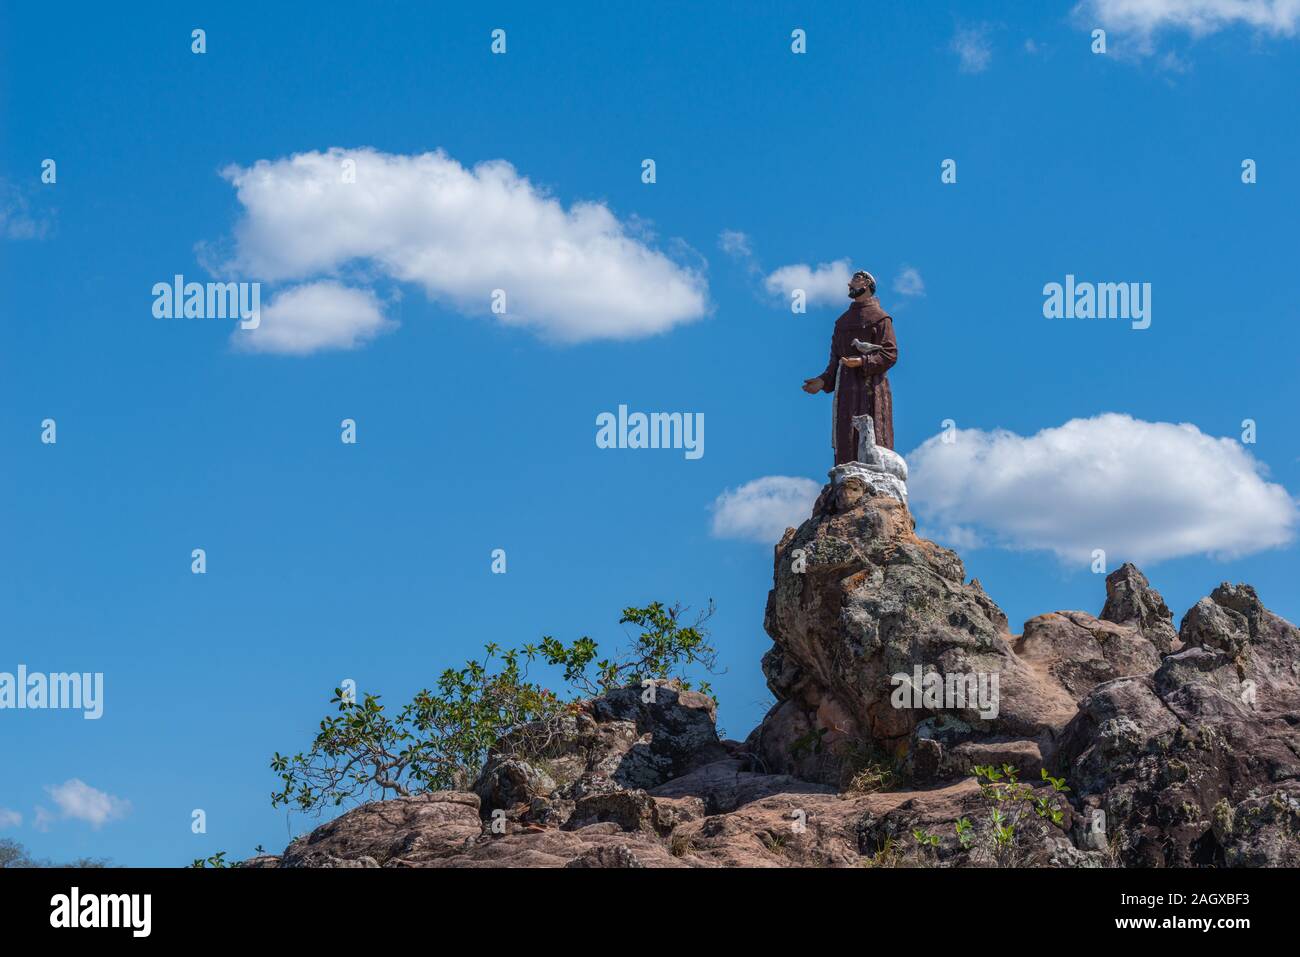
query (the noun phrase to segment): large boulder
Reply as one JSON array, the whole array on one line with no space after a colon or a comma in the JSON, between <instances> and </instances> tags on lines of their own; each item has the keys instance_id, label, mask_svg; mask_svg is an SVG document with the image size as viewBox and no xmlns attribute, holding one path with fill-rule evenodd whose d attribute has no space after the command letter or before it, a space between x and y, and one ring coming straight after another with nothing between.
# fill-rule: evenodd
<instances>
[{"instance_id":1,"label":"large boulder","mask_svg":"<svg viewBox=\"0 0 1300 957\"><path fill-rule=\"evenodd\" d=\"M1015 655L1004 614L975 581L966 581L961 560L951 551L915 535L913 518L902 503L851 479L825 487L808 521L786 533L776 548L774 584L768 598L765 627L774 644L763 659L763 670L777 703L746 743L760 768L838 786L861 764L880 757L899 762L915 781L967 775L974 764L1005 761L1035 774L1075 710L1074 698L1052 678ZM922 693L942 686L942 695Z\"/></svg>"},{"instance_id":2,"label":"large boulder","mask_svg":"<svg viewBox=\"0 0 1300 957\"><path fill-rule=\"evenodd\" d=\"M464 792L440 791L363 805L313 830L310 834L292 841L281 857L280 867L370 867L427 865L434 861L460 855L481 835L478 797Z\"/></svg>"},{"instance_id":3,"label":"large boulder","mask_svg":"<svg viewBox=\"0 0 1300 957\"><path fill-rule=\"evenodd\" d=\"M651 701L643 688L622 688L579 703L575 708L547 722L530 724L502 739L493 749L473 788L481 799L484 816L497 809L514 809L548 822L564 819L583 798L620 791L649 789L729 754L716 732L716 702L708 696L668 681L655 687Z\"/></svg>"}]
</instances>

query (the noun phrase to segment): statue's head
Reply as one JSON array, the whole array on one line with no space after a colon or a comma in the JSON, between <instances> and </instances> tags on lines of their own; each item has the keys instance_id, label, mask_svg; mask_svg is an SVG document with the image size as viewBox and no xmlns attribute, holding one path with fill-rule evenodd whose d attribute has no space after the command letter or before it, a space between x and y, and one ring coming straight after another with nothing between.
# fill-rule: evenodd
<instances>
[{"instance_id":1,"label":"statue's head","mask_svg":"<svg viewBox=\"0 0 1300 957\"><path fill-rule=\"evenodd\" d=\"M848 294L850 298L857 299L867 296L875 295L876 281L870 273L864 270L859 270L853 274L848 285Z\"/></svg>"}]
</instances>

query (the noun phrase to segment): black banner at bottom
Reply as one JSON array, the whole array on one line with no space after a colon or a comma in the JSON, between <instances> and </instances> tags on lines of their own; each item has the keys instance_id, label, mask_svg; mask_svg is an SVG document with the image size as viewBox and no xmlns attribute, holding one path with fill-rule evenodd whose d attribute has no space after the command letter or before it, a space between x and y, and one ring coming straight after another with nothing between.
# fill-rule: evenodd
<instances>
[{"instance_id":1,"label":"black banner at bottom","mask_svg":"<svg viewBox=\"0 0 1300 957\"><path fill-rule=\"evenodd\" d=\"M690 922L693 942L712 924L729 937L744 926L798 929L838 911L925 941L925 936L1001 928L1021 939L1060 944L1102 932L1136 936L1203 934L1231 946L1234 935L1260 930L1278 932L1292 926L1299 871L871 869L695 870L374 869L372 870L0 869L0 918L8 942L47 936L124 941L205 942L250 933L306 943L370 945L393 934L428 932L430 921L491 929L496 941L534 939L546 927L589 930L638 928L652 935L683 917Z\"/></svg>"}]
</instances>

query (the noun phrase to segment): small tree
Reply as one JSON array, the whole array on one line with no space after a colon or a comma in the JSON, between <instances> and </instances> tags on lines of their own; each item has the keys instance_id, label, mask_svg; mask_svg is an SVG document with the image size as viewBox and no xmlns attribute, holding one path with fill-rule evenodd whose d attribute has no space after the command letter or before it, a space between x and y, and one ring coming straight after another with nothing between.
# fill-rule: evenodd
<instances>
[{"instance_id":1,"label":"small tree","mask_svg":"<svg viewBox=\"0 0 1300 957\"><path fill-rule=\"evenodd\" d=\"M578 695L595 695L644 680L678 679L686 688L685 667L697 664L712 672L717 657L702 626L712 614L713 604L690 627L679 624L683 609L655 602L643 608L625 608L619 624L632 624L641 629L630 650L620 656L598 660L598 644L585 636L567 645L547 635L540 644L505 650L488 643L483 658L443 672L433 690L423 689L391 716L377 694L366 694L357 701L336 688L331 701L338 712L322 720L310 750L290 756L275 753L270 767L280 775L282 787L272 794L272 806L294 806L306 811L392 795L404 796L442 789L465 789L474 781L492 747L503 737L515 732L517 746L540 753L556 728L557 720L575 707ZM529 678L529 667L538 661L559 668L572 695L564 698ZM526 727L533 733L521 738L518 733Z\"/></svg>"},{"instance_id":2,"label":"small tree","mask_svg":"<svg viewBox=\"0 0 1300 957\"><path fill-rule=\"evenodd\" d=\"M589 695L600 695L619 687L640 686L646 679L658 681L676 679L686 690L692 686L685 673L686 666L699 665L712 674L716 668L716 651L707 641L706 624L716 609L712 601L690 626L680 624L685 610L680 604L668 608L658 601L643 608L630 607L623 610L619 625L633 624L641 630L631 647L619 656L595 661L599 649L593 640L585 636L567 647L549 636L543 638L539 649L526 646L526 650L539 650L549 664L562 666L564 680L570 687ZM698 689L705 694L711 694L711 686L705 681L699 683ZM594 675L588 672L594 661Z\"/></svg>"},{"instance_id":3,"label":"small tree","mask_svg":"<svg viewBox=\"0 0 1300 957\"><path fill-rule=\"evenodd\" d=\"M337 714L323 719L309 752L288 756L275 753L270 767L280 774L283 787L272 795L272 806L295 805L304 810L392 793L403 796L426 791L469 786L488 748L506 731L556 715L561 705L555 694L526 678L529 664L536 658L536 651L504 651L489 643L482 661L470 661L461 669L447 669L439 678L434 691L423 689L391 717L377 694L366 694L357 701L336 688L330 703L337 706Z\"/></svg>"}]
</instances>

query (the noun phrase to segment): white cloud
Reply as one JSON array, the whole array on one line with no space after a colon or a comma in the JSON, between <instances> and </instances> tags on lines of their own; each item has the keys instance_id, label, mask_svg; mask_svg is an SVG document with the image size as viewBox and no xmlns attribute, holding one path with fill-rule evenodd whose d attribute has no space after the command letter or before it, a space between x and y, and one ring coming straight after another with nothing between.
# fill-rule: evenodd
<instances>
[{"instance_id":1,"label":"white cloud","mask_svg":"<svg viewBox=\"0 0 1300 957\"><path fill-rule=\"evenodd\" d=\"M1027 438L1005 431L959 430L950 445L935 435L909 455L912 505L931 528L949 528L1007 548L1050 551L1071 564L1090 561L1093 549L1104 549L1111 568L1123 561L1149 562L1196 554L1230 558L1290 543L1300 516L1296 503L1282 486L1264 480L1265 469L1239 442L1205 435L1192 425L1148 422L1110 413L1087 419L1075 419Z\"/></svg>"},{"instance_id":2,"label":"white cloud","mask_svg":"<svg viewBox=\"0 0 1300 957\"><path fill-rule=\"evenodd\" d=\"M35 825L43 830L57 818L85 821L97 830L107 822L126 816L130 809L129 802L98 790L75 778L58 785L47 786L46 790L59 810L56 815L42 807L37 807Z\"/></svg>"},{"instance_id":3,"label":"white cloud","mask_svg":"<svg viewBox=\"0 0 1300 957\"><path fill-rule=\"evenodd\" d=\"M843 259L821 264L814 268L806 264L793 264L780 267L767 276L763 282L768 293L788 297L796 289L803 289L809 303L819 302L828 303L847 301L847 287L851 274L850 260Z\"/></svg>"},{"instance_id":4,"label":"white cloud","mask_svg":"<svg viewBox=\"0 0 1300 957\"><path fill-rule=\"evenodd\" d=\"M939 527L917 526L916 533L919 537L942 543L953 550L964 551L985 547L987 543L971 528L963 526L951 525Z\"/></svg>"},{"instance_id":5,"label":"white cloud","mask_svg":"<svg viewBox=\"0 0 1300 957\"><path fill-rule=\"evenodd\" d=\"M924 282L918 270L910 266L905 266L898 276L894 279L893 290L900 295L907 297L923 297L925 293Z\"/></svg>"},{"instance_id":6,"label":"white cloud","mask_svg":"<svg viewBox=\"0 0 1300 957\"><path fill-rule=\"evenodd\" d=\"M797 527L810 516L812 507L822 487L820 483L805 478L781 476L769 476L750 481L735 489L725 490L713 503L712 533L715 537L738 539L773 545L780 539L787 527Z\"/></svg>"},{"instance_id":7,"label":"white cloud","mask_svg":"<svg viewBox=\"0 0 1300 957\"><path fill-rule=\"evenodd\" d=\"M741 231L725 229L719 235L719 246L725 253L739 259L746 260L753 259L752 244L749 236Z\"/></svg>"},{"instance_id":8,"label":"white cloud","mask_svg":"<svg viewBox=\"0 0 1300 957\"><path fill-rule=\"evenodd\" d=\"M993 54L986 26L959 29L951 41L950 49L958 55L960 71L968 73L980 73L988 68Z\"/></svg>"},{"instance_id":9,"label":"white cloud","mask_svg":"<svg viewBox=\"0 0 1300 957\"><path fill-rule=\"evenodd\" d=\"M260 325L248 330L237 328L231 334L231 342L240 350L302 355L324 349L350 349L396 327L397 323L384 317L380 303L372 290L347 287L331 280L290 287L279 292L273 301L262 308Z\"/></svg>"},{"instance_id":10,"label":"white cloud","mask_svg":"<svg viewBox=\"0 0 1300 957\"><path fill-rule=\"evenodd\" d=\"M387 154L370 149L333 148L221 171L236 189L244 214L235 227L235 252L227 268L262 281L298 281L336 277L343 269L419 285L429 297L470 315L491 315L506 324L561 342L646 337L704 317L708 309L707 284L701 271L683 266L649 245L638 223L622 224L602 202L576 202L567 209L501 159L466 168L441 151L416 155ZM506 292L506 314L492 313L492 294L497 288ZM344 163L355 162L355 182L344 182Z\"/></svg>"},{"instance_id":11,"label":"white cloud","mask_svg":"<svg viewBox=\"0 0 1300 957\"><path fill-rule=\"evenodd\" d=\"M5 808L0 808L0 829L7 828L15 828L21 825L23 819L21 813Z\"/></svg>"},{"instance_id":12,"label":"white cloud","mask_svg":"<svg viewBox=\"0 0 1300 957\"><path fill-rule=\"evenodd\" d=\"M1113 31L1147 37L1164 28L1182 29L1198 36L1208 34L1236 25L1243 25L1278 36L1292 36L1300 23L1300 3L1295 0L1085 0L1074 8L1075 17L1081 23L1097 25Z\"/></svg>"}]
</instances>

